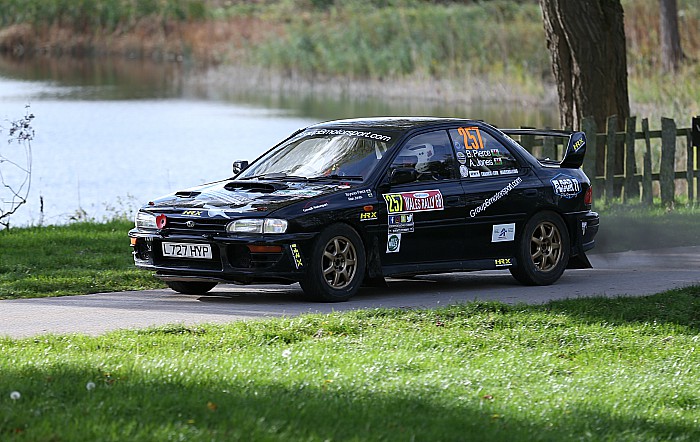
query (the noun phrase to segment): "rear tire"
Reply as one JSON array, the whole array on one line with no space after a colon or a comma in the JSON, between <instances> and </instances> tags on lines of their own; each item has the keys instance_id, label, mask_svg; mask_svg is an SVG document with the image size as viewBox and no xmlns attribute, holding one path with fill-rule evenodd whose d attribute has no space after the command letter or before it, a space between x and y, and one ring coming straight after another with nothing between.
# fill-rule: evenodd
<instances>
[{"instance_id":1,"label":"rear tire","mask_svg":"<svg viewBox=\"0 0 700 442\"><path fill-rule=\"evenodd\" d=\"M516 257L517 262L515 267L510 268L511 274L520 282L525 285L549 285L557 281L563 273L568 263L570 255L570 243L568 231L561 217L552 211L538 212L527 222L517 243Z\"/></svg>"},{"instance_id":2,"label":"rear tire","mask_svg":"<svg viewBox=\"0 0 700 442\"><path fill-rule=\"evenodd\" d=\"M166 281L167 286L173 290L180 293L190 295L204 295L212 289L218 284L216 283L209 282L191 281Z\"/></svg>"},{"instance_id":3,"label":"rear tire","mask_svg":"<svg viewBox=\"0 0 700 442\"><path fill-rule=\"evenodd\" d=\"M359 235L353 228L344 224L334 224L323 230L314 243L306 275L300 283L306 298L310 300L324 302L337 302L346 301L357 293L363 281L366 265L366 258L364 245Z\"/></svg>"}]
</instances>

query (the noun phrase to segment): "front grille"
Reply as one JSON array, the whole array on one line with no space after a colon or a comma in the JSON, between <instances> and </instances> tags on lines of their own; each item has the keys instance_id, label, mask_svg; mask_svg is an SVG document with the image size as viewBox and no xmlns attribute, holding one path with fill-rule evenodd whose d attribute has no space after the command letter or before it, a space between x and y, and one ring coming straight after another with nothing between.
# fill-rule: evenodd
<instances>
[{"instance_id":1,"label":"front grille","mask_svg":"<svg viewBox=\"0 0 700 442\"><path fill-rule=\"evenodd\" d=\"M177 217L172 217L168 216L165 231L170 234L190 234L213 233L222 233L226 232L226 226L231 221L227 219L211 218ZM188 222L193 223L192 227L187 225Z\"/></svg>"}]
</instances>

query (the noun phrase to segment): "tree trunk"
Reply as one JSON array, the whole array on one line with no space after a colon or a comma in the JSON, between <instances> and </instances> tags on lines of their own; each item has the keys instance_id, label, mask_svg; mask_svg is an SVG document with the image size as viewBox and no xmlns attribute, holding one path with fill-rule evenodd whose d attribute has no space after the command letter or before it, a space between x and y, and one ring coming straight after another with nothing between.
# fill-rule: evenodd
<instances>
[{"instance_id":1,"label":"tree trunk","mask_svg":"<svg viewBox=\"0 0 700 442\"><path fill-rule=\"evenodd\" d=\"M683 58L678 25L677 0L660 0L660 25L662 62L664 70L668 72L675 72L678 68Z\"/></svg>"},{"instance_id":2,"label":"tree trunk","mask_svg":"<svg viewBox=\"0 0 700 442\"><path fill-rule=\"evenodd\" d=\"M544 25L559 97L560 122L563 127L580 128L584 117L593 116L598 128L605 128L608 115L617 115L618 130L622 132L626 120L630 113L627 83L626 47L623 18L623 10L620 0L539 0L543 13ZM598 148L596 163L596 173L602 175L604 171L605 151ZM619 149L615 162L616 173L622 173L624 149Z\"/></svg>"}]
</instances>

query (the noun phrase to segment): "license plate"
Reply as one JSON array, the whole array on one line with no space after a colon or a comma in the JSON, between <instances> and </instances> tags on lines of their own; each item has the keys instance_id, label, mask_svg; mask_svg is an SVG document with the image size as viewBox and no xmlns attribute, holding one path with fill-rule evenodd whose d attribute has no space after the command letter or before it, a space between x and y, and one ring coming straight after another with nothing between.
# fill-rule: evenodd
<instances>
[{"instance_id":1,"label":"license plate","mask_svg":"<svg viewBox=\"0 0 700 442\"><path fill-rule=\"evenodd\" d=\"M162 244L162 252L164 257L186 258L203 259L213 259L211 244L180 243L164 242Z\"/></svg>"}]
</instances>

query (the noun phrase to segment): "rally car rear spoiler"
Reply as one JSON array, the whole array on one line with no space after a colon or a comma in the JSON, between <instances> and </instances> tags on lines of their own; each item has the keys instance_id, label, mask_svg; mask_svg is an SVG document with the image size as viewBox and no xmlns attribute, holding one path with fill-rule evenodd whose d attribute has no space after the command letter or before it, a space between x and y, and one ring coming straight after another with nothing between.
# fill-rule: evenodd
<instances>
[{"instance_id":1,"label":"rally car rear spoiler","mask_svg":"<svg viewBox=\"0 0 700 442\"><path fill-rule=\"evenodd\" d=\"M553 136L556 137L568 137L567 148L562 160L559 164L561 168L572 168L576 169L581 167L586 151L586 138L584 132L576 132L556 130L522 129L502 129L501 131L507 135Z\"/></svg>"}]
</instances>

